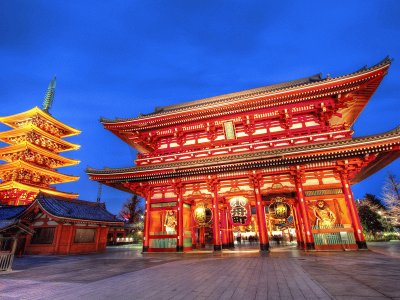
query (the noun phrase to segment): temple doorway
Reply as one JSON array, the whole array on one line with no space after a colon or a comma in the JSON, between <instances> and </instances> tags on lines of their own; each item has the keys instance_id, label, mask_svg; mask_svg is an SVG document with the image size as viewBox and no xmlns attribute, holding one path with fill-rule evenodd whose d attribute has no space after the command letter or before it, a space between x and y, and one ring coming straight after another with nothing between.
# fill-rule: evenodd
<instances>
[{"instance_id":1,"label":"temple doorway","mask_svg":"<svg viewBox=\"0 0 400 300\"><path fill-rule=\"evenodd\" d=\"M269 231L269 244L270 248L276 248L288 246L297 246L296 233L296 232L295 228L288 226L290 227L273 227L271 231Z\"/></svg>"},{"instance_id":2,"label":"temple doorway","mask_svg":"<svg viewBox=\"0 0 400 300\"><path fill-rule=\"evenodd\" d=\"M287 193L265 195L266 204L267 204L265 209L267 230L268 231L269 247L273 249L275 248L291 246L297 246L297 241L296 222L293 205L294 201L293 195Z\"/></svg>"},{"instance_id":3,"label":"temple doorway","mask_svg":"<svg viewBox=\"0 0 400 300\"><path fill-rule=\"evenodd\" d=\"M251 207L250 221L248 225L238 226L234 226L232 227L234 246L236 248L239 250L252 249L259 249L259 233L257 221L257 217L255 213L255 208Z\"/></svg>"},{"instance_id":4,"label":"temple doorway","mask_svg":"<svg viewBox=\"0 0 400 300\"><path fill-rule=\"evenodd\" d=\"M234 244L235 248L242 249L248 249L252 248L259 249L259 237L258 232L250 230L249 229L243 230L240 228L234 228L234 233L233 231L234 239Z\"/></svg>"},{"instance_id":5,"label":"temple doorway","mask_svg":"<svg viewBox=\"0 0 400 300\"><path fill-rule=\"evenodd\" d=\"M192 246L193 250L209 250L213 249L213 243L214 245L213 238L213 228L211 227L202 226L200 227L196 227L195 230L194 237L194 241L195 241Z\"/></svg>"}]
</instances>

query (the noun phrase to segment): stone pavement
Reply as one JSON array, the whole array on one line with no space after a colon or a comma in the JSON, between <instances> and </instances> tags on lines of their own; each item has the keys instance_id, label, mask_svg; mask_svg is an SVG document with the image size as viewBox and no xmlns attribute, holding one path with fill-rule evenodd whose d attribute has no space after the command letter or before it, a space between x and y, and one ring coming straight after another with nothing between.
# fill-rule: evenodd
<instances>
[{"instance_id":1,"label":"stone pavement","mask_svg":"<svg viewBox=\"0 0 400 300\"><path fill-rule=\"evenodd\" d=\"M256 251L234 252L230 251L219 254L206 253L202 254L149 254L141 255L139 251L128 248L109 248L105 254L84 255L65 257L56 256L24 257L16 260L13 272L0 274L0 299L164 299L354 299L400 299L400 259L391 255L385 255L384 247L380 247L380 253L372 251L340 252L302 252L290 247L273 248L269 254L261 255Z\"/></svg>"}]
</instances>

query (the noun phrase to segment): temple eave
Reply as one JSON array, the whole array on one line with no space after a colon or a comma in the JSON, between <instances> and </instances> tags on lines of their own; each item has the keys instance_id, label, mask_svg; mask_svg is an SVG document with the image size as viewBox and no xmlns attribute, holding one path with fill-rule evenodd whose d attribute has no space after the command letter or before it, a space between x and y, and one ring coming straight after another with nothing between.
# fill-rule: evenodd
<instances>
[{"instance_id":1,"label":"temple eave","mask_svg":"<svg viewBox=\"0 0 400 300\"><path fill-rule=\"evenodd\" d=\"M80 163L80 161L64 157L48 150L48 149L40 147L25 141L21 143L8 146L0 148L0 158L8 162L14 161L8 158L7 159L7 154L17 153L26 150L31 150L35 153L38 153L48 158L55 159L61 162L56 168L76 165Z\"/></svg>"},{"instance_id":2,"label":"temple eave","mask_svg":"<svg viewBox=\"0 0 400 300\"><path fill-rule=\"evenodd\" d=\"M29 185L14 181L9 181L11 182L0 183L0 191L5 191L9 190L16 189L23 191L31 192L37 194L41 192L52 195L57 196L64 197L70 199L75 199L79 197L79 194L73 193L64 192L49 188L40 187Z\"/></svg>"},{"instance_id":3,"label":"temple eave","mask_svg":"<svg viewBox=\"0 0 400 300\"><path fill-rule=\"evenodd\" d=\"M328 143L317 143L306 146L300 146L262 151L258 151L249 153L224 156L218 156L204 159L190 160L183 162L167 163L147 166L143 167L135 167L119 169L107 169L99 170L88 168L85 172L91 176L115 176L140 177L149 175L154 176L158 174L183 172L184 170L188 170L196 168L202 169L207 168L220 168L226 164L228 168L233 166L232 162L243 164L253 164L261 163L264 165L276 165L301 163L322 159L326 160L353 156L362 155L384 152L386 147L394 148L400 144L400 132L398 127L394 130L381 134L345 140L336 141Z\"/></svg>"},{"instance_id":4,"label":"temple eave","mask_svg":"<svg viewBox=\"0 0 400 300\"><path fill-rule=\"evenodd\" d=\"M367 178L386 166L395 160L400 157L400 151L394 151L392 152L382 153L378 155L376 159L370 163L358 173L357 174L351 181L352 184L355 184Z\"/></svg>"},{"instance_id":5,"label":"temple eave","mask_svg":"<svg viewBox=\"0 0 400 300\"><path fill-rule=\"evenodd\" d=\"M331 88L332 92L332 95L339 94L347 91L356 92L358 88L356 87L351 88L351 84L357 84L357 82L370 80L375 81L379 81L375 88L386 74L391 62L391 59L385 59L380 63L368 69L346 75L314 82L303 85L290 87L264 94L258 92L256 96L246 96L253 90L248 90L232 94L237 94L240 100L230 101L217 105L216 102L224 100L217 97L211 97L219 99L209 103L205 100L209 98L195 101L193 103L200 101L200 104L189 106L185 104L177 105L176 109L173 109L145 115L130 119L117 119L113 120L103 119L101 121L106 129L113 131L118 131L124 128L128 128L140 130L144 127L153 127L158 121L163 122L164 119L176 118L180 115L185 115L199 111L202 111L201 107L206 105L207 109L206 113L211 115L214 109L225 107L230 110L242 101L247 101L250 99L259 99L265 97L273 97L270 99L275 99L279 94L280 106L285 100L283 95L288 94L298 93L298 95L303 95L300 99L308 99L305 95L308 93L315 98L321 97L321 95L328 95ZM375 90L371 89L367 91L367 98L368 100ZM355 120L359 112L354 115L354 120L349 120L351 125ZM332 89L334 86L342 86L342 88ZM315 92L320 90L319 95ZM363 107L367 101L364 101Z\"/></svg>"},{"instance_id":6,"label":"temple eave","mask_svg":"<svg viewBox=\"0 0 400 300\"><path fill-rule=\"evenodd\" d=\"M34 132L54 142L63 146L64 146L64 149L60 149L60 150L56 152L63 152L71 150L76 150L80 148L80 145L69 142L61 139L48 133L43 130L32 124L29 125L12 129L8 131L0 132L0 141L1 141L8 144L14 144L16 143L9 139L17 136L27 136L25 135L31 132Z\"/></svg>"},{"instance_id":7,"label":"temple eave","mask_svg":"<svg viewBox=\"0 0 400 300\"><path fill-rule=\"evenodd\" d=\"M67 133L62 135L62 137L67 137L77 135L81 133L82 132L78 130L65 124L54 118L49 114L45 112L36 106L36 107L24 112L8 116L2 117L0 117L0 122L5 124L13 128L17 128L20 126L15 125L15 122L22 120L25 120L36 115L39 115L50 122L51 123L55 124L60 128L66 131Z\"/></svg>"},{"instance_id":8,"label":"temple eave","mask_svg":"<svg viewBox=\"0 0 400 300\"><path fill-rule=\"evenodd\" d=\"M57 172L51 169L45 169L27 162L21 160L17 160L10 163L0 165L0 172L8 172L17 170L21 169L22 170L27 170L31 171L36 172L45 176L48 176L53 178L57 178L57 182L54 181L50 184L55 184L63 182L70 182L78 180L80 178L79 176L75 176L63 174Z\"/></svg>"}]
</instances>

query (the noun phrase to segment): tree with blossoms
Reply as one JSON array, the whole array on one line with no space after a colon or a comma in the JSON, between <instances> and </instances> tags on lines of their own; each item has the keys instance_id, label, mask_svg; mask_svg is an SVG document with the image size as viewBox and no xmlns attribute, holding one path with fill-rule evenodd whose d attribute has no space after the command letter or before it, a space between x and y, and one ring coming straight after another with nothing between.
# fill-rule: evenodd
<instances>
[{"instance_id":1,"label":"tree with blossoms","mask_svg":"<svg viewBox=\"0 0 400 300\"><path fill-rule=\"evenodd\" d=\"M400 182L394 174L389 173L389 174L383 187L382 197L386 207L387 207L387 217L390 223L396 231L400 231Z\"/></svg>"},{"instance_id":2,"label":"tree with blossoms","mask_svg":"<svg viewBox=\"0 0 400 300\"><path fill-rule=\"evenodd\" d=\"M119 217L124 220L126 224L125 227L128 231L128 236L132 237L136 240L140 240L142 236L141 234L143 230L144 203L142 198L141 198L136 195L134 195L126 201L123 205L121 210L119 214Z\"/></svg>"}]
</instances>

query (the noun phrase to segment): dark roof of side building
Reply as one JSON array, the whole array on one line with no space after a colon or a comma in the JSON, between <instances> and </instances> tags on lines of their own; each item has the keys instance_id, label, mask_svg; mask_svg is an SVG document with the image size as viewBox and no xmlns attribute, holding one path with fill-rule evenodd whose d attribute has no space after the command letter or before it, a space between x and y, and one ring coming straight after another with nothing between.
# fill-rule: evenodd
<instances>
[{"instance_id":1,"label":"dark roof of side building","mask_svg":"<svg viewBox=\"0 0 400 300\"><path fill-rule=\"evenodd\" d=\"M13 206L3 205L5 206L0 205L0 221L7 220L11 220L17 217L25 211L28 207L28 205L18 206Z\"/></svg>"},{"instance_id":2,"label":"dark roof of side building","mask_svg":"<svg viewBox=\"0 0 400 300\"><path fill-rule=\"evenodd\" d=\"M36 197L36 200L41 207L47 212L52 215L56 217L72 219L85 220L99 221L106 222L123 222L112 214L106 210L104 203L91 202L82 200L70 199L60 197L41 193Z\"/></svg>"},{"instance_id":3,"label":"dark roof of side building","mask_svg":"<svg viewBox=\"0 0 400 300\"><path fill-rule=\"evenodd\" d=\"M22 230L28 233L32 231L26 226L22 224L20 224L18 217L29 207L28 205L20 206L15 206L1 205L0 208L0 232L6 231L11 229L12 228L18 227Z\"/></svg>"}]
</instances>

